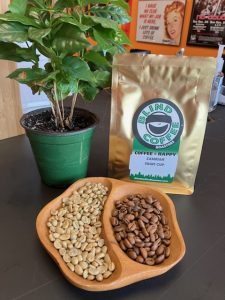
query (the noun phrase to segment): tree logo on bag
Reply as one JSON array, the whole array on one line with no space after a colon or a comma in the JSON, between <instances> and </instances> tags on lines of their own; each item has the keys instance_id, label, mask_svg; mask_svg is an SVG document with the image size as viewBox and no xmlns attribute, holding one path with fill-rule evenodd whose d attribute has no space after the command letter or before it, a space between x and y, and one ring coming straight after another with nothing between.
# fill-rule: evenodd
<instances>
[{"instance_id":1,"label":"tree logo on bag","mask_svg":"<svg viewBox=\"0 0 225 300\"><path fill-rule=\"evenodd\" d=\"M132 123L133 132L138 141L143 145L149 148L157 149L161 149L166 148L172 145L178 141L183 131L184 123L183 115L178 107L174 103L170 101L165 99L158 98L156 99L150 100L142 104L137 110L134 115Z\"/></svg>"}]
</instances>

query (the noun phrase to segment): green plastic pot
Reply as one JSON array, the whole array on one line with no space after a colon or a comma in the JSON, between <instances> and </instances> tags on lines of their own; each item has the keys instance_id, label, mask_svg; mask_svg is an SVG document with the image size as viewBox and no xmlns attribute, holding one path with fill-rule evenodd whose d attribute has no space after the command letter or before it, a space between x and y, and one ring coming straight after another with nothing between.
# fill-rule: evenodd
<instances>
[{"instance_id":1,"label":"green plastic pot","mask_svg":"<svg viewBox=\"0 0 225 300\"><path fill-rule=\"evenodd\" d=\"M33 130L27 127L24 122L27 117L31 114L39 114L47 109L39 109L23 115L20 122L22 126L25 130L30 142L36 161L42 181L49 186L64 187L69 185L79 179L86 177L87 173L91 142L95 128L98 122L97 117L92 113L83 109L76 109L77 112L86 118L91 118L92 125L82 130L65 133L55 133L57 132L48 133L41 131Z\"/></svg>"}]
</instances>

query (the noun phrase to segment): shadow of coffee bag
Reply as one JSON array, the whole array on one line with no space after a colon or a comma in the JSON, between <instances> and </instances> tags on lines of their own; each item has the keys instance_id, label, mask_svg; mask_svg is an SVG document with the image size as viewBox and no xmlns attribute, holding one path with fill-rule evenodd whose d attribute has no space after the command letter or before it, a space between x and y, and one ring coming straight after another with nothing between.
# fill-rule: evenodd
<instances>
[{"instance_id":1,"label":"shadow of coffee bag","mask_svg":"<svg viewBox=\"0 0 225 300\"><path fill-rule=\"evenodd\" d=\"M181 57L157 55L148 55L144 56L131 54L116 55L114 60L112 86L112 97L109 160L109 176L128 181L132 181L151 185L159 188L165 192L177 194L192 194L194 190L194 184L199 163L207 119L209 97L217 59L201 57Z\"/></svg>"}]
</instances>

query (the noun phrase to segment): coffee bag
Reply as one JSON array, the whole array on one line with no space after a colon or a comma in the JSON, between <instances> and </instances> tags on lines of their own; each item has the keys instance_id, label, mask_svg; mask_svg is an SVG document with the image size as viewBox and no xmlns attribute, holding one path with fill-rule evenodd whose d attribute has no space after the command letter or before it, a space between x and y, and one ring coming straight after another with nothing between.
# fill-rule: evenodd
<instances>
[{"instance_id":1,"label":"coffee bag","mask_svg":"<svg viewBox=\"0 0 225 300\"><path fill-rule=\"evenodd\" d=\"M157 55L122 54L115 56L113 67L111 118L109 155L109 176L116 178L155 186L166 192L178 194L191 194L194 190L194 184L199 163L207 119L209 98L216 62L215 58L197 57L181 57Z\"/></svg>"}]
</instances>

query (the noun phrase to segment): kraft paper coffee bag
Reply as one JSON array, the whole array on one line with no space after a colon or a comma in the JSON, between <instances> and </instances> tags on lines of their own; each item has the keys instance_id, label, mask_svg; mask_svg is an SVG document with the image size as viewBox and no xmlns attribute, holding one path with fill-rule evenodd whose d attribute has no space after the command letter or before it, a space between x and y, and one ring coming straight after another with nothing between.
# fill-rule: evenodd
<instances>
[{"instance_id":1,"label":"kraft paper coffee bag","mask_svg":"<svg viewBox=\"0 0 225 300\"><path fill-rule=\"evenodd\" d=\"M217 59L201 57L181 57L157 55L120 54L114 57L112 88L112 100L109 157L109 177L146 184L157 187L165 192L179 194L192 194L194 190L194 184L199 163L207 119L209 97Z\"/></svg>"}]
</instances>

